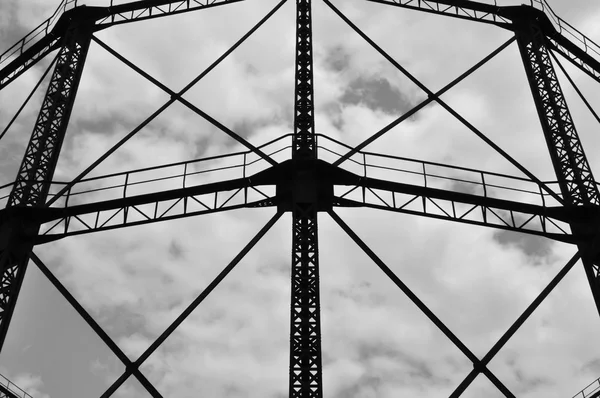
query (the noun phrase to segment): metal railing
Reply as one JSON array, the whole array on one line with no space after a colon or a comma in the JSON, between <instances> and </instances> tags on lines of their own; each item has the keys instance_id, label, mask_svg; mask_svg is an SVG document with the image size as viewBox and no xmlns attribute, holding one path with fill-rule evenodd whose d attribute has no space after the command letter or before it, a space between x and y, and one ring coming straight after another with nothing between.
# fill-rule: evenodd
<instances>
[{"instance_id":1,"label":"metal railing","mask_svg":"<svg viewBox=\"0 0 600 398\"><path fill-rule=\"evenodd\" d=\"M543 206L559 205L539 184L527 178L492 172L396 156L360 151L345 162L340 165L350 171L361 176L399 182L426 187L465 193L490 198L510 200ZM338 150L331 149L332 145L319 144L318 148L324 160L336 161L351 147L334 139L321 135L317 135L319 141L326 140L338 146ZM557 182L544 182L551 187L558 186Z\"/></svg>"},{"instance_id":2,"label":"metal railing","mask_svg":"<svg viewBox=\"0 0 600 398\"><path fill-rule=\"evenodd\" d=\"M509 200L544 206L554 206L559 204L535 182L525 178L504 174L396 156L360 151L343 163L341 167L360 176L456 192L461 192L484 197ZM73 185L61 199L55 202L54 206L68 206L105 200L118 199L161 191L178 189L231 179L250 177L271 165L251 151L245 151L199 159L86 178ZM317 148L320 159L332 163L338 159L352 147L325 135L317 134ZM286 134L258 147L278 161L283 161L291 158L291 144L292 134ZM5 206L14 182L0 187L0 206ZM52 181L49 195L50 199L68 183L64 181ZM545 182L557 191L557 182Z\"/></svg>"},{"instance_id":3,"label":"metal railing","mask_svg":"<svg viewBox=\"0 0 600 398\"><path fill-rule=\"evenodd\" d=\"M0 69L8 61L21 55L35 43L50 33L58 20L65 12L80 6L89 5L108 7L112 7L116 5L131 3L136 1L112 0L62 0L52 15L27 34L20 40L5 51L0 56ZM105 20L111 18L107 17Z\"/></svg>"},{"instance_id":4,"label":"metal railing","mask_svg":"<svg viewBox=\"0 0 600 398\"><path fill-rule=\"evenodd\" d=\"M541 10L547 15L557 31L576 45L587 54L600 61L600 46L586 36L577 29L556 14L546 0L530 0L531 6Z\"/></svg>"},{"instance_id":5,"label":"metal railing","mask_svg":"<svg viewBox=\"0 0 600 398\"><path fill-rule=\"evenodd\" d=\"M14 395L19 398L33 398L33 397L13 383L5 377L4 376L0 374L0 385L1 385Z\"/></svg>"},{"instance_id":6,"label":"metal railing","mask_svg":"<svg viewBox=\"0 0 600 398\"><path fill-rule=\"evenodd\" d=\"M19 56L31 46L37 38L48 35L62 14L67 11L82 5L87 2L84 0L62 0L60 4L51 16L3 53L0 56L0 66L8 60ZM571 41L587 54L600 61L600 46L586 36L577 29L556 14L546 0L529 0L529 4L533 7L543 11L549 18L553 25L559 33ZM131 1L107 0L100 0L106 6L111 7L117 4L128 3ZM494 5L498 7L497 0L493 0Z\"/></svg>"},{"instance_id":7,"label":"metal railing","mask_svg":"<svg viewBox=\"0 0 600 398\"><path fill-rule=\"evenodd\" d=\"M57 21L63 13L78 6L78 0L62 0L58 7L51 16L3 53L0 56L0 66L7 61L13 58L21 55L34 44L36 39L41 38L49 34L55 25Z\"/></svg>"},{"instance_id":8,"label":"metal railing","mask_svg":"<svg viewBox=\"0 0 600 398\"><path fill-rule=\"evenodd\" d=\"M73 185L57 203L67 206L93 201L119 199L160 191L178 189L230 179L245 178L269 167L267 161L250 151L245 151L187 161L174 163L93 177L84 179ZM291 157L291 133L270 141L258 147L276 160L281 161ZM49 200L69 182L53 181L49 195ZM0 197L0 204L10 196L6 194Z\"/></svg>"},{"instance_id":9,"label":"metal railing","mask_svg":"<svg viewBox=\"0 0 600 398\"><path fill-rule=\"evenodd\" d=\"M581 391L572 397L575 398L595 398L599 396L600 396L600 378L598 378L587 386Z\"/></svg>"}]
</instances>

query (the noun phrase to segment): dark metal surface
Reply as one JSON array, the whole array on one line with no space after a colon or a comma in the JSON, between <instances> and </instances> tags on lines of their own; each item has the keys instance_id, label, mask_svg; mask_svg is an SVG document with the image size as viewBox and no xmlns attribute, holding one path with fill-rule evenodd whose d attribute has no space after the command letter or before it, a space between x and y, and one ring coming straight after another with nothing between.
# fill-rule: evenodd
<instances>
[{"instance_id":1,"label":"dark metal surface","mask_svg":"<svg viewBox=\"0 0 600 398\"><path fill-rule=\"evenodd\" d=\"M9 199L8 206L40 206L44 204L49 187L48 181L51 181L56 166L75 99L92 33L79 30L69 32L61 51L30 141L27 147L25 155L20 167L13 190Z\"/></svg>"},{"instance_id":2,"label":"dark metal surface","mask_svg":"<svg viewBox=\"0 0 600 398\"><path fill-rule=\"evenodd\" d=\"M119 24L162 17L239 2L244 0L195 0L191 1L173 0L143 0L117 5L112 5L108 7L87 7L78 0L63 0L54 14L22 39L2 54L0 54L0 89L6 86L46 56L60 47L66 33L73 23L86 23L95 31Z\"/></svg>"},{"instance_id":3,"label":"dark metal surface","mask_svg":"<svg viewBox=\"0 0 600 398\"><path fill-rule=\"evenodd\" d=\"M22 398L20 397L19 397L14 393L5 387L0 384L0 398Z\"/></svg>"},{"instance_id":4,"label":"dark metal surface","mask_svg":"<svg viewBox=\"0 0 600 398\"><path fill-rule=\"evenodd\" d=\"M90 41L91 33L83 29L73 29L66 35L46 94L28 146L8 201L8 207L39 207L44 205L58 159L77 91ZM29 219L9 216L0 219L0 351L2 348L25 274L30 252L33 246L30 238L38 233L39 225Z\"/></svg>"},{"instance_id":5,"label":"dark metal surface","mask_svg":"<svg viewBox=\"0 0 600 398\"><path fill-rule=\"evenodd\" d=\"M60 48L57 64L30 142L5 210L0 211L0 350L8 328L29 257L125 365L126 371L101 397L109 397L133 374L154 398L162 396L141 373L138 368L194 310L285 212L292 212L292 230L289 397L323 397L319 280L318 212L328 212L347 234L475 366L451 396L458 397L481 372L508 398L514 395L487 367L490 361L581 257L600 312L600 274L597 236L600 229L600 196L550 59L550 49L564 56L594 78L600 76L600 48L546 8L544 0L531 0L532 7L500 7L464 0L373 0L369 1L497 25L515 32L560 188L560 195L539 179L439 98L516 40L512 38L438 92L431 91L373 41L328 0L323 1L376 50L427 94L428 99L355 147L315 134L311 0L296 0L296 36L294 130L286 147L266 148L287 136L257 147L183 99L182 95L227 57L286 2L282 1L207 69L177 93L96 38L98 44L168 94L172 98L71 182L60 183L52 180L92 33L113 25L175 14L242 0L201 1L161 0L140 1L109 7L77 7L77 0L64 0L56 14L35 30L40 37L29 35L0 57L0 89L52 50ZM135 362L131 362L33 252L34 245L74 235L249 207L277 207L277 214L169 328ZM533 234L578 245L579 251L482 360L478 358L333 211L333 207L367 207ZM211 160L238 156L244 159L229 166L189 171L207 159L85 179L87 174L177 100L250 149L246 152L215 157ZM365 152L366 146L434 100L525 174L525 178ZM189 183L190 178L201 173L217 173L223 170L243 170L240 178L220 178L215 182ZM144 172L182 166L183 171L170 177L131 181ZM181 186L141 192L142 185L181 178ZM93 194L110 189L118 191L116 198L99 200ZM394 178L384 179L372 176L383 170L394 173ZM103 186L102 182L114 178L125 178L120 184ZM292 157L279 162L274 158L287 149ZM262 161L261 170L250 174L247 168ZM422 185L406 179L408 174L424 179ZM568 41L566 31L586 45ZM343 149L341 154L329 148L327 142ZM363 170L361 176L348 170L358 166ZM333 156L331 163L322 160L322 155ZM458 171L469 178L455 178ZM410 171L415 164L421 172Z\"/></svg>"},{"instance_id":6,"label":"dark metal surface","mask_svg":"<svg viewBox=\"0 0 600 398\"><path fill-rule=\"evenodd\" d=\"M302 398L314 397L319 398L323 397L321 346L319 274L318 229L317 213L318 209L318 195L315 182L316 172L316 138L314 128L312 29L312 7L311 0L296 0L296 61L295 84L294 130L292 149L293 173L292 194L290 195L292 216L292 250L290 330L290 342L289 397Z\"/></svg>"},{"instance_id":7,"label":"dark metal surface","mask_svg":"<svg viewBox=\"0 0 600 398\"><path fill-rule=\"evenodd\" d=\"M523 20L517 34L520 51L542 127L556 176L567 208L589 208L597 211L600 207L600 193L589 164L551 60L548 44L548 39L536 21ZM582 259L598 312L600 313L600 271L599 246L591 244L591 238L579 240L579 248L585 254ZM570 223L573 233L595 236L600 229L600 218L596 213L584 220L571 219Z\"/></svg>"},{"instance_id":8,"label":"dark metal surface","mask_svg":"<svg viewBox=\"0 0 600 398\"><path fill-rule=\"evenodd\" d=\"M0 374L0 398L32 398L30 395L4 376Z\"/></svg>"},{"instance_id":9,"label":"dark metal surface","mask_svg":"<svg viewBox=\"0 0 600 398\"><path fill-rule=\"evenodd\" d=\"M567 205L600 205L600 195L570 113L551 61L550 54L546 44L546 38L540 28L535 24L528 23L517 35L519 45L526 71L540 119L554 168L559 181L562 195Z\"/></svg>"}]
</instances>

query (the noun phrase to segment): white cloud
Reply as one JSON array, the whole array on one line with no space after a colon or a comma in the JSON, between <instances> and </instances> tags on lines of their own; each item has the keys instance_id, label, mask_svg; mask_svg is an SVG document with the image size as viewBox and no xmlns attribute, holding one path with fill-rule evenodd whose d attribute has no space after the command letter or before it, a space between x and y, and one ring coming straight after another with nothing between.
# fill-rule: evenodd
<instances>
[{"instance_id":1,"label":"white cloud","mask_svg":"<svg viewBox=\"0 0 600 398\"><path fill-rule=\"evenodd\" d=\"M38 248L39 254L132 358L140 354L220 271L269 218L274 210L250 209L68 239ZM326 215L320 216L323 344L326 395L359 397L411 395L426 396L448 395L472 367L468 361L340 230ZM553 245L551 255L535 260L514 246L500 244L491 230L365 210L339 210L340 214L407 285L478 355L482 357L575 251L568 245ZM165 395L186 397L200 392L216 396L283 396L287 395L289 304L290 217L286 215L219 287L141 368ZM490 365L499 378L522 397L568 396L597 376L590 365L600 354L590 346L599 324L580 264ZM255 145L289 132L293 100L293 5L291 1L252 39L185 97L231 128L243 129ZM115 28L101 33L99 37L173 89L177 90L214 60L274 3L254 1L157 21ZM358 1L339 5L347 15L432 89L440 88L509 37L504 31ZM332 111L353 79L384 77L414 103L425 96L381 58L318 1L315 5L315 76L318 131L355 145L396 117L363 105L347 105ZM93 44L57 176L66 179L77 174L168 98ZM543 138L529 103L530 97L515 44L507 52L443 98L543 179L550 175ZM430 106L367 149L513 173L516 169L489 150L439 106ZM200 153L213 154L241 147L178 104L105 162L97 174L193 158ZM481 376L465 396L495 396L495 388ZM106 384L119 375L99 362L93 367ZM330 53L339 48L346 57L339 72L331 67ZM133 381L118 392L123 396L145 396ZM19 92L26 85L18 82L8 88ZM0 100L9 105L13 101L2 92ZM593 129L587 121L581 130ZM10 113L0 113L2 123Z\"/></svg>"}]
</instances>

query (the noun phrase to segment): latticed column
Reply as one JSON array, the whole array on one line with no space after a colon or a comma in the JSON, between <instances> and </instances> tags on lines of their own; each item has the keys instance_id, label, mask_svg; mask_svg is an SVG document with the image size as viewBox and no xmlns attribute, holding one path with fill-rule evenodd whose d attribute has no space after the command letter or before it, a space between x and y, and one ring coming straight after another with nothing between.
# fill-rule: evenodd
<instances>
[{"instance_id":1,"label":"latticed column","mask_svg":"<svg viewBox=\"0 0 600 398\"><path fill-rule=\"evenodd\" d=\"M313 79L311 0L297 0L297 24L294 138L292 151L295 185L292 196L292 275L291 298L290 361L290 397L322 397L322 381L319 284L319 275L317 205L318 198L314 184L302 183L311 175L314 179L316 167L316 141L314 129Z\"/></svg>"},{"instance_id":2,"label":"latticed column","mask_svg":"<svg viewBox=\"0 0 600 398\"><path fill-rule=\"evenodd\" d=\"M11 208L0 221L0 350L3 344L25 274L30 252L33 246L29 238L38 234L39 224L23 208L44 206L59 156L78 87L91 38L91 32L81 29L72 29L66 34L63 45L59 53L57 62L29 143L19 170L14 187L10 195L7 207Z\"/></svg>"},{"instance_id":3,"label":"latticed column","mask_svg":"<svg viewBox=\"0 0 600 398\"><path fill-rule=\"evenodd\" d=\"M585 215L572 219L570 223L573 233L590 236L596 235L600 229L600 221L597 216L600 200L600 194L564 96L553 65L547 43L548 29L553 29L548 21L544 21L545 15L538 19L531 18L524 22L520 22L517 37L521 54L552 162L566 207ZM600 270L597 252L589 238L578 243L588 280L599 312L600 312ZM589 211L580 212L585 209Z\"/></svg>"}]
</instances>

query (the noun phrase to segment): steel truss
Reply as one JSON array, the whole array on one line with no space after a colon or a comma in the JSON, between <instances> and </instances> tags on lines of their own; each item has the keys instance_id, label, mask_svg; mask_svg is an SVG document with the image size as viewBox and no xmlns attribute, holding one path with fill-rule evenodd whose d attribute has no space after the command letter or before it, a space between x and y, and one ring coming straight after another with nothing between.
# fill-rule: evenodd
<instances>
[{"instance_id":1,"label":"steel truss","mask_svg":"<svg viewBox=\"0 0 600 398\"><path fill-rule=\"evenodd\" d=\"M126 366L126 371L101 397L109 397L131 376L135 376L154 398L162 396L138 369L144 362L194 310L279 219L284 212L292 212L292 247L289 397L323 397L319 283L318 213L327 213L374 262L473 364L473 369L450 396L458 398L479 374L485 375L507 398L515 396L487 367L490 361L581 258L599 312L600 308L600 194L554 70L551 50L561 55L600 82L600 47L553 13L544 0L532 0L529 6L503 7L463 0L367 0L373 2L496 25L515 32L515 36L438 92L431 91L375 43L328 0L322 0L354 30L428 95L427 99L354 148L315 132L314 116L311 0L296 0L296 58L294 132L257 147L186 100L181 96L213 69L273 15L287 0L282 0L260 22L182 90L174 92L94 36L94 32L119 24L235 3L243 0L145 0L107 7L82 7L74 0L64 0L55 14L0 57L0 90L53 50L59 50L53 74L16 181L0 189L11 191L2 197L7 207L0 212L0 350L5 339L30 257L56 288ZM276 214L158 339L134 362L129 359L34 253L33 246L69 236L234 209L273 206ZM333 210L338 207L367 207L532 234L577 245L577 253L483 358L476 357ZM52 180L88 51L92 40L172 97L172 98L71 182ZM441 96L516 40L518 44L558 182L553 184L542 182L442 100ZM91 178L86 175L177 100L249 149L243 152ZM367 152L365 147L432 102L437 102L476 135L518 168L525 178ZM177 170L165 177L147 178L144 172ZM219 182L198 181L198 175L222 175ZM152 182L176 182L173 186L156 191ZM422 183L402 179L407 175L418 176ZM380 178L381 171L394 174L394 178ZM470 177L455 177L458 171Z\"/></svg>"}]
</instances>

